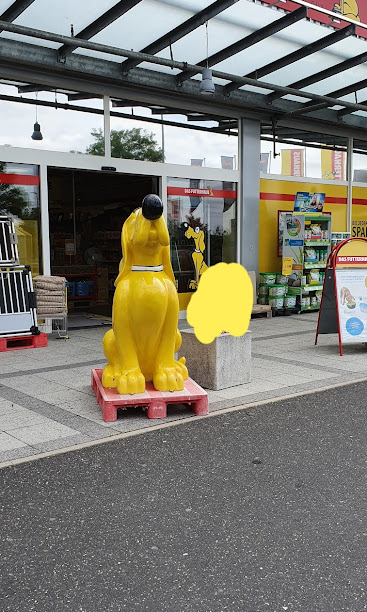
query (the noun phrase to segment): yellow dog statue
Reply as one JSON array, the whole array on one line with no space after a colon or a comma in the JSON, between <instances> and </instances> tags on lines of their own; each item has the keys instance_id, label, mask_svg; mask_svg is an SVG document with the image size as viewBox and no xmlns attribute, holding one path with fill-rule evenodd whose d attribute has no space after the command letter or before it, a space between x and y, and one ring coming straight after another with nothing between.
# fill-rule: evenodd
<instances>
[{"instance_id":1,"label":"yellow dog statue","mask_svg":"<svg viewBox=\"0 0 367 612\"><path fill-rule=\"evenodd\" d=\"M148 195L143 199L142 207L134 211L124 223L122 231L122 243L123 257L121 261L119 274L115 282L116 289L113 302L112 329L105 334L103 342L104 352L108 362L103 371L102 383L105 388L117 388L118 394L133 394L145 392L145 382L153 382L154 388L162 392L183 390L188 374L184 357L177 361L174 354L181 347L181 335L178 328L179 303L170 259L169 234L163 215L163 204L157 195Z\"/></svg>"}]
</instances>

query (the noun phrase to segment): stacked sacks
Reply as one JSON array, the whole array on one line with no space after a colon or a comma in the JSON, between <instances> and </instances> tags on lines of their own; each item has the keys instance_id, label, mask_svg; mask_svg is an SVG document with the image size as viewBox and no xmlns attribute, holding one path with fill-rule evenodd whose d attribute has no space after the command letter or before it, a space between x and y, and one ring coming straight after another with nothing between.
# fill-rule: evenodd
<instances>
[{"instance_id":1,"label":"stacked sacks","mask_svg":"<svg viewBox=\"0 0 367 612\"><path fill-rule=\"evenodd\" d=\"M39 318L62 318L66 316L67 307L66 306L66 294L65 289L66 279L62 277L52 276L37 276L34 280L37 308L37 314Z\"/></svg>"}]
</instances>

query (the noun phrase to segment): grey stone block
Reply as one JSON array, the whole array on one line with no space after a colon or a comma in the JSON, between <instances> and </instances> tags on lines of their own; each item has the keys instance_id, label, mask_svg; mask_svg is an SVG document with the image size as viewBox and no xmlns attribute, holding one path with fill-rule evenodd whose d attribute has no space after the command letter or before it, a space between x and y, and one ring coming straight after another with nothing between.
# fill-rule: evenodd
<instances>
[{"instance_id":1,"label":"grey stone block","mask_svg":"<svg viewBox=\"0 0 367 612\"><path fill-rule=\"evenodd\" d=\"M251 332L249 331L241 337L234 337L229 334L218 336L211 344L202 344L196 337L192 329L181 330L182 340L182 345L178 356L185 356L190 377L203 387L207 389L219 390L250 382L251 378Z\"/></svg>"}]
</instances>

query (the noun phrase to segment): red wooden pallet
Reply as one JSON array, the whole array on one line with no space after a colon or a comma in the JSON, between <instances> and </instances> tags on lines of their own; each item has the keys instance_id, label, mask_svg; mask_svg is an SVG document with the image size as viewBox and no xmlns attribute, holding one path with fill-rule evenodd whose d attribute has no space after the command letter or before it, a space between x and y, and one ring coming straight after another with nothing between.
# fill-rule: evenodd
<instances>
[{"instance_id":1,"label":"red wooden pallet","mask_svg":"<svg viewBox=\"0 0 367 612\"><path fill-rule=\"evenodd\" d=\"M96 396L99 405L102 411L103 421L108 422L117 421L117 408L123 408L139 406L147 406L146 414L149 419L164 418L167 416L167 405L175 403L184 403L189 404L196 415L203 415L208 414L208 394L196 383L191 378L184 382L184 390L173 392L159 392L154 388L152 383L146 383L146 392L132 395L119 395L116 389L107 389L102 386L102 369L92 369L92 388Z\"/></svg>"},{"instance_id":2,"label":"red wooden pallet","mask_svg":"<svg viewBox=\"0 0 367 612\"><path fill-rule=\"evenodd\" d=\"M41 333L38 335L17 336L5 337L0 337L0 352L15 350L26 349L33 348L46 347L48 343L48 338L46 333Z\"/></svg>"}]
</instances>

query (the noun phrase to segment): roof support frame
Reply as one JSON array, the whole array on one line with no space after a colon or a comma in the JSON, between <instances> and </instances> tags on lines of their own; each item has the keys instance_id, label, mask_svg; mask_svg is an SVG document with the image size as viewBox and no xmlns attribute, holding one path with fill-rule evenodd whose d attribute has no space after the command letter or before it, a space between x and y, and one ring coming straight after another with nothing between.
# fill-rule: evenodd
<instances>
[{"instance_id":1,"label":"roof support frame","mask_svg":"<svg viewBox=\"0 0 367 612\"><path fill-rule=\"evenodd\" d=\"M142 53L155 54L176 42L205 23L207 21L219 14L237 2L239 0L215 0L217 1L191 17L183 23L141 50ZM122 63L122 69L124 74L141 63L137 60L129 59Z\"/></svg>"},{"instance_id":2,"label":"roof support frame","mask_svg":"<svg viewBox=\"0 0 367 612\"><path fill-rule=\"evenodd\" d=\"M233 44L207 58L205 58L196 64L204 68L213 66L267 38L278 32L303 19L307 16L307 9L301 7L295 11L290 13L254 32ZM197 74L197 71L189 70L185 70L176 77L177 83L180 84Z\"/></svg>"},{"instance_id":3,"label":"roof support frame","mask_svg":"<svg viewBox=\"0 0 367 612\"><path fill-rule=\"evenodd\" d=\"M117 4L112 7L76 35L76 38L87 40L93 37L142 1L143 0L120 0ZM66 57L74 51L78 46L78 44L75 45L71 44L64 44L58 51L59 61L65 61Z\"/></svg>"},{"instance_id":4,"label":"roof support frame","mask_svg":"<svg viewBox=\"0 0 367 612\"><path fill-rule=\"evenodd\" d=\"M316 83L341 73L351 68L361 64L367 61L367 51L354 57L348 59L336 65L323 70L291 84L288 86L298 89L302 89ZM281 97L279 93L268 94L267 98L270 103Z\"/></svg>"},{"instance_id":5,"label":"roof support frame","mask_svg":"<svg viewBox=\"0 0 367 612\"><path fill-rule=\"evenodd\" d=\"M340 97L345 96L358 91L367 87L367 79L363 79L363 80L353 84L344 87L327 94L327 98L334 98L333 106L338 105L344 106L345 102L339 99ZM312 112L326 108L331 104L322 103L318 104L314 104L311 102L304 103L300 108L296 109L289 114L293 116L301 115ZM364 108L359 108L355 110L367 110Z\"/></svg>"},{"instance_id":6,"label":"roof support frame","mask_svg":"<svg viewBox=\"0 0 367 612\"><path fill-rule=\"evenodd\" d=\"M110 95L111 97L138 100L149 105L162 105L162 101L168 106L184 105L186 109L237 118L245 114L250 117L263 118L283 118L296 107L296 103L286 100L280 100L276 108L271 108L264 100L265 96L244 90L234 92L230 98L223 95L223 86L217 85L215 94L209 99L199 94L199 81L189 80L182 88L176 87L174 75L138 68L130 72L127 78L121 74L120 64L83 55L72 54L69 58L67 67L57 61L55 50L3 38L0 50L0 77L31 83L42 83L47 87L82 92ZM329 105L340 104L332 98L260 81L214 70L212 74L220 79L280 92L284 95L291 94ZM169 66L182 70L187 68L202 72L202 67L163 58L80 40L80 46L102 52L147 61L153 64ZM76 43L73 38L4 22L0 22L0 27L4 25L4 29L33 37L65 43ZM355 130L357 139L367 132L364 119L355 115L350 117L348 123L340 126L340 130ZM338 130L336 112L331 112L317 119L322 131L333 127ZM354 110L365 110L364 106L349 102L340 101L341 105Z\"/></svg>"},{"instance_id":7,"label":"roof support frame","mask_svg":"<svg viewBox=\"0 0 367 612\"><path fill-rule=\"evenodd\" d=\"M356 112L351 109L346 108L339 111L338 114L339 119L341 119L345 116L354 112ZM360 104L363 106L365 106L365 112L367 112L367 100L365 100L359 103Z\"/></svg>"},{"instance_id":8,"label":"roof support frame","mask_svg":"<svg viewBox=\"0 0 367 612\"><path fill-rule=\"evenodd\" d=\"M35 0L15 0L11 6L0 15L0 21L12 22L24 12ZM2 30L0 27L0 33Z\"/></svg>"},{"instance_id":9,"label":"roof support frame","mask_svg":"<svg viewBox=\"0 0 367 612\"><path fill-rule=\"evenodd\" d=\"M248 73L245 77L259 79L288 65L304 58L328 47L352 35L354 35L356 30L355 25L349 25L303 47L250 73ZM225 88L227 94L229 94L233 91L238 88L238 84L234 83L230 83Z\"/></svg>"}]
</instances>

